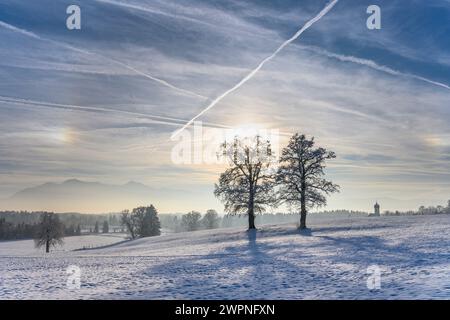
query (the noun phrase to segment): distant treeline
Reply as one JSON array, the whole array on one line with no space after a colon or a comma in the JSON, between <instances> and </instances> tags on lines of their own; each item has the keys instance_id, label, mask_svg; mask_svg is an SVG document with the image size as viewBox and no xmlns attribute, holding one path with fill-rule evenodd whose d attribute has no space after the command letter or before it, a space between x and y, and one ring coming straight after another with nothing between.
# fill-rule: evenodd
<instances>
[{"instance_id":1,"label":"distant treeline","mask_svg":"<svg viewBox=\"0 0 450 320\"><path fill-rule=\"evenodd\" d=\"M196 211L192 211L186 214L161 214L159 217L163 231L180 232L219 228L240 227L245 227L248 219L245 215L225 215L221 216L214 210L209 210L203 214ZM298 221L298 215L281 213L266 213L255 216L259 224L291 223Z\"/></svg>"},{"instance_id":2,"label":"distant treeline","mask_svg":"<svg viewBox=\"0 0 450 320\"><path fill-rule=\"evenodd\" d=\"M15 224L11 222L9 222L4 218L0 218L0 240L14 240L31 239L35 238L39 231L39 222L29 223L20 222ZM63 230L64 234L68 236L76 235L80 235L81 233L78 228L64 227ZM32 213L37 217L41 217L41 213Z\"/></svg>"},{"instance_id":3,"label":"distant treeline","mask_svg":"<svg viewBox=\"0 0 450 320\"><path fill-rule=\"evenodd\" d=\"M450 214L450 200L449 200L446 207L439 205L435 207L434 206L430 206L428 207L422 206L416 211L386 211L385 210L384 215L424 215L445 214Z\"/></svg>"},{"instance_id":4,"label":"distant treeline","mask_svg":"<svg viewBox=\"0 0 450 320\"><path fill-rule=\"evenodd\" d=\"M427 207L423 206L419 207L418 210L399 211L400 210L393 211L387 210L382 213L382 215L391 216L396 215L400 216L401 215L425 215L446 214L450 214L450 200L449 200L446 207L440 205L436 206L431 206ZM335 210L330 211L323 211L320 213L339 214L359 214L368 215L369 213L361 211L336 210Z\"/></svg>"},{"instance_id":5,"label":"distant treeline","mask_svg":"<svg viewBox=\"0 0 450 320\"><path fill-rule=\"evenodd\" d=\"M14 224L10 222L7 222L4 218L0 218L0 240L11 240L28 239L33 238L36 233L37 233L38 227L37 223L29 224L22 223Z\"/></svg>"},{"instance_id":6,"label":"distant treeline","mask_svg":"<svg viewBox=\"0 0 450 320\"><path fill-rule=\"evenodd\" d=\"M58 216L64 227L64 236L72 236L84 234L91 234L113 232L120 232L125 229L121 226L120 213L102 214L61 213ZM0 211L0 240L8 240L31 239L35 237L41 216L44 212L12 211Z\"/></svg>"},{"instance_id":7,"label":"distant treeline","mask_svg":"<svg viewBox=\"0 0 450 320\"><path fill-rule=\"evenodd\" d=\"M209 210L203 214L196 211L192 211L186 214L179 213L167 214L158 214L162 232L180 232L207 229L235 227L245 227L247 223L247 218L242 215L220 215L214 210ZM58 213L60 221L64 224L64 236L70 236L86 234L90 234L114 232L125 232L126 228L122 224L122 213L96 214L66 213ZM37 231L37 225L43 212L13 211L0 211L0 240L6 240L29 239L34 238ZM419 215L450 214L450 199L445 207L440 205L427 207L422 206L415 211L384 211L383 214L388 216L397 215ZM298 222L298 214L274 213L266 213L255 216L259 224L295 223ZM347 210L332 210L330 211L323 211L311 214L332 214L367 215L368 212Z\"/></svg>"},{"instance_id":8,"label":"distant treeline","mask_svg":"<svg viewBox=\"0 0 450 320\"><path fill-rule=\"evenodd\" d=\"M116 226L120 225L120 213L96 214L68 213L58 213L60 220L66 225L70 225L93 226L97 222L102 222L106 220L112 226ZM39 222L40 216L43 212L37 211L30 212L28 211L0 211L0 218L4 218L8 222L15 224L22 223L31 224Z\"/></svg>"}]
</instances>

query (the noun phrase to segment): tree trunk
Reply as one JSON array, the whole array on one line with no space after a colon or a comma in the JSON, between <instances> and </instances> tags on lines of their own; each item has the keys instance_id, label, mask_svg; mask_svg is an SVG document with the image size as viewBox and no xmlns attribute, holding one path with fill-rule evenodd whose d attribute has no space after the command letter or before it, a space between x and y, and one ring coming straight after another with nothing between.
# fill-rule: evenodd
<instances>
[{"instance_id":1,"label":"tree trunk","mask_svg":"<svg viewBox=\"0 0 450 320\"><path fill-rule=\"evenodd\" d=\"M48 239L46 242L46 253L49 253L50 246L50 242Z\"/></svg>"},{"instance_id":2,"label":"tree trunk","mask_svg":"<svg viewBox=\"0 0 450 320\"><path fill-rule=\"evenodd\" d=\"M306 229L306 214L307 216L306 210L305 210L302 208L300 216L300 229Z\"/></svg>"},{"instance_id":3,"label":"tree trunk","mask_svg":"<svg viewBox=\"0 0 450 320\"><path fill-rule=\"evenodd\" d=\"M301 204L300 223L300 229L306 229L306 217L307 213L306 208L306 192L305 187L306 189L306 183L304 182L302 183L301 196L301 200L300 198Z\"/></svg>"},{"instance_id":4,"label":"tree trunk","mask_svg":"<svg viewBox=\"0 0 450 320\"><path fill-rule=\"evenodd\" d=\"M249 191L250 195L249 193L248 213L249 225L249 230L256 229L254 222L255 218L254 211L254 188L255 187L251 186Z\"/></svg>"},{"instance_id":5,"label":"tree trunk","mask_svg":"<svg viewBox=\"0 0 450 320\"><path fill-rule=\"evenodd\" d=\"M254 223L255 217L253 209L251 210L249 210L248 213L249 226L249 230L253 229L257 229L256 228Z\"/></svg>"}]
</instances>

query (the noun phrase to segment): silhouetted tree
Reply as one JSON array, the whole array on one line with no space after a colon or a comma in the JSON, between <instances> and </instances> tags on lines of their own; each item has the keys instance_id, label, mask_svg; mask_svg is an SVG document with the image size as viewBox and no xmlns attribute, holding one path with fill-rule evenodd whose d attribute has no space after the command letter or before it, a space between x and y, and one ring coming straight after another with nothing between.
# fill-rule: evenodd
<instances>
[{"instance_id":1,"label":"silhouetted tree","mask_svg":"<svg viewBox=\"0 0 450 320\"><path fill-rule=\"evenodd\" d=\"M280 187L278 193L280 201L296 208L300 208L300 229L306 228L306 221L307 209L322 206L326 204L326 195L339 191L339 186L323 178L325 165L326 160L336 158L335 153L320 147L315 149L314 138L308 139L304 136L297 133L291 137L287 147L283 149L279 160L280 164L279 166L276 180Z\"/></svg>"},{"instance_id":2,"label":"silhouetted tree","mask_svg":"<svg viewBox=\"0 0 450 320\"><path fill-rule=\"evenodd\" d=\"M129 211L130 210L125 210L121 212L121 224L126 227L127 231L130 235L131 239L135 239L137 235L137 224L134 217Z\"/></svg>"},{"instance_id":3,"label":"silhouetted tree","mask_svg":"<svg viewBox=\"0 0 450 320\"><path fill-rule=\"evenodd\" d=\"M80 224L78 224L76 230L76 235L79 235L77 236L81 235L81 228Z\"/></svg>"},{"instance_id":4,"label":"silhouetted tree","mask_svg":"<svg viewBox=\"0 0 450 320\"><path fill-rule=\"evenodd\" d=\"M161 227L156 208L152 205L146 207L140 207L133 209L132 213L136 216L136 218L138 225L137 232L138 230L138 236L141 237L157 236L160 235L160 229Z\"/></svg>"},{"instance_id":5,"label":"silhouetted tree","mask_svg":"<svg viewBox=\"0 0 450 320\"><path fill-rule=\"evenodd\" d=\"M276 200L271 169L274 159L271 148L270 141L264 141L259 135L251 138L243 138L236 137L232 143L223 142L222 147L222 156L226 157L231 167L221 174L219 179L219 183L215 185L215 189L214 194L224 203L226 212L233 214L246 213L248 216L248 225L249 229L255 229L255 213L265 212L265 207L274 204Z\"/></svg>"},{"instance_id":6,"label":"silhouetted tree","mask_svg":"<svg viewBox=\"0 0 450 320\"><path fill-rule=\"evenodd\" d=\"M45 245L46 253L50 252L50 247L63 244L64 228L63 224L60 221L58 215L51 213L46 212L41 214L40 223L39 221L35 242L36 247L41 247Z\"/></svg>"},{"instance_id":7,"label":"silhouetted tree","mask_svg":"<svg viewBox=\"0 0 450 320\"><path fill-rule=\"evenodd\" d=\"M152 205L148 207L140 207L133 209L131 213L127 210L123 211L121 217L122 223L127 229L132 239L140 237L156 236L160 234L160 228L161 228L159 219L157 215L157 209Z\"/></svg>"},{"instance_id":8,"label":"silhouetted tree","mask_svg":"<svg viewBox=\"0 0 450 320\"><path fill-rule=\"evenodd\" d=\"M194 211L192 211L182 216L181 224L184 230L189 231L194 231L199 229L200 225L201 213Z\"/></svg>"},{"instance_id":9,"label":"silhouetted tree","mask_svg":"<svg viewBox=\"0 0 450 320\"><path fill-rule=\"evenodd\" d=\"M220 219L219 220L218 214L215 210L211 209L209 211L208 209L202 220L202 222L205 228L207 229L211 229L218 228Z\"/></svg>"}]
</instances>

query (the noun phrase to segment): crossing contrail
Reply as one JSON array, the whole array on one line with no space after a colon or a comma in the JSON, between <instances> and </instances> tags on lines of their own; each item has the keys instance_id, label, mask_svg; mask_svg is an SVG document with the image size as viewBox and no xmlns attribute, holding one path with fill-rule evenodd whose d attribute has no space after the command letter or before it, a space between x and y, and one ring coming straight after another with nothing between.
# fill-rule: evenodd
<instances>
[{"instance_id":1,"label":"crossing contrail","mask_svg":"<svg viewBox=\"0 0 450 320\"><path fill-rule=\"evenodd\" d=\"M32 38L43 41L48 42L60 47L88 55L93 55L125 68L139 75L151 80L155 81L164 86L168 87L181 93L203 99L209 99L209 98L191 91L177 87L178 86L173 85L166 81L139 70L123 62L116 60L112 58L106 57L100 54L73 46L68 44L43 37L35 33L14 26L4 22L0 20L0 26L10 30Z\"/></svg>"},{"instance_id":2,"label":"crossing contrail","mask_svg":"<svg viewBox=\"0 0 450 320\"><path fill-rule=\"evenodd\" d=\"M333 0L313 18L310 20L299 30L290 38L281 44L271 55L267 57L259 63L260 64L235 85L220 95L216 98L204 109L194 117L181 128L173 133L171 137L172 139L194 122L194 121L216 105L219 102L229 94L236 90L253 77L264 65L266 63L271 60L286 46L300 37L300 35L325 15L334 7L338 0Z\"/></svg>"}]
</instances>

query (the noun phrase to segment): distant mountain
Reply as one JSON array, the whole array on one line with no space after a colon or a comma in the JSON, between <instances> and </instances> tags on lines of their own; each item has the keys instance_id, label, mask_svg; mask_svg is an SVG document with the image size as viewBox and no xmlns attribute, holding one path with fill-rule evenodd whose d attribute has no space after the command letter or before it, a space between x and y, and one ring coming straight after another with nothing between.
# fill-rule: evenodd
<instances>
[{"instance_id":1,"label":"distant mountain","mask_svg":"<svg viewBox=\"0 0 450 320\"><path fill-rule=\"evenodd\" d=\"M117 212L126 209L130 209L142 205L154 204L160 210L170 210L171 206L167 206L175 196L182 204L185 200L189 204L189 198L193 195L185 191L155 188L133 181L120 185L105 184L98 182L89 182L76 179L70 179L60 183L47 183L22 190L0 203L0 209L19 210L46 210L58 212L65 212L69 211L91 213Z\"/></svg>"}]
</instances>

